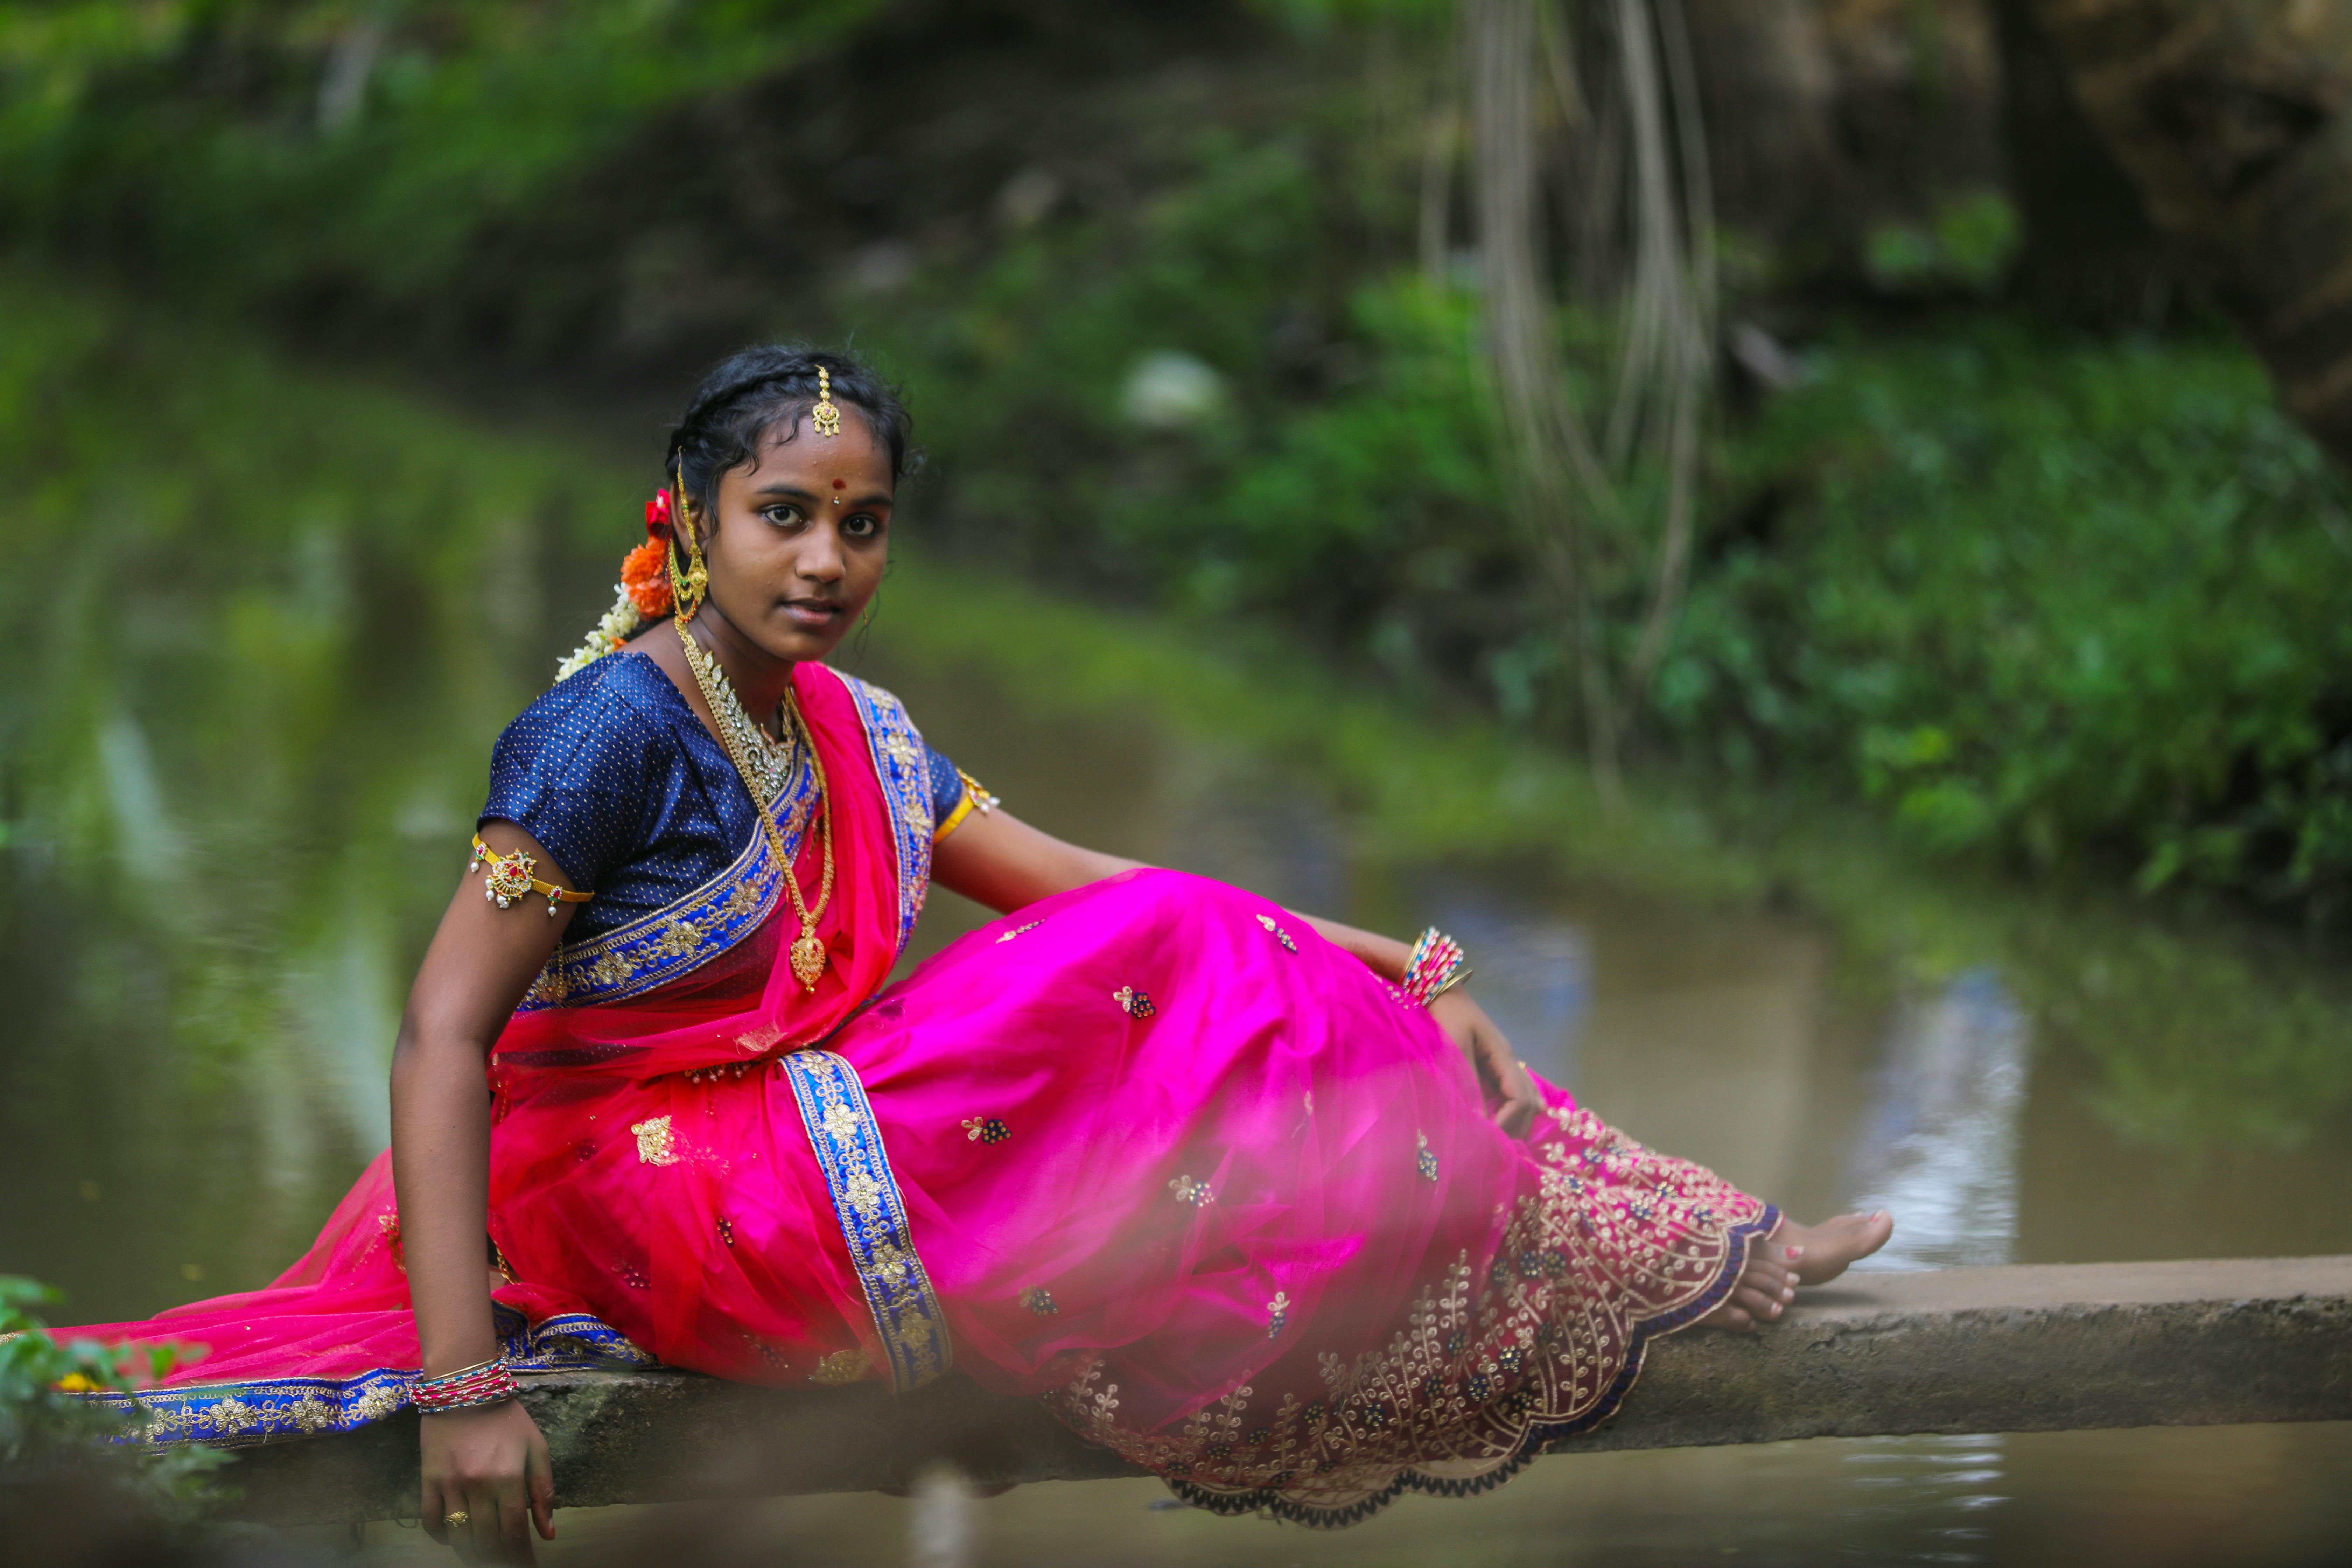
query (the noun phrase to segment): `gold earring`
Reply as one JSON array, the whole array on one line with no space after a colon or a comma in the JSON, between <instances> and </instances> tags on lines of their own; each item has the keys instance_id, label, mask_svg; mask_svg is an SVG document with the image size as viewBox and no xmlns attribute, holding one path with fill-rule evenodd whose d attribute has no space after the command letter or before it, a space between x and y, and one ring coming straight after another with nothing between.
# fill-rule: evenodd
<instances>
[{"instance_id":1,"label":"gold earring","mask_svg":"<svg viewBox=\"0 0 2352 1568\"><path fill-rule=\"evenodd\" d=\"M825 437L837 437L841 431L840 408L831 400L829 369L820 366L820 398L812 411L813 423L817 433Z\"/></svg>"},{"instance_id":2,"label":"gold earring","mask_svg":"<svg viewBox=\"0 0 2352 1568\"><path fill-rule=\"evenodd\" d=\"M708 572L692 519L687 489L683 481L682 452L677 468L677 515L667 563L676 617L681 626L692 620L708 591ZM687 563L681 571L677 544L683 539L687 552Z\"/></svg>"}]
</instances>

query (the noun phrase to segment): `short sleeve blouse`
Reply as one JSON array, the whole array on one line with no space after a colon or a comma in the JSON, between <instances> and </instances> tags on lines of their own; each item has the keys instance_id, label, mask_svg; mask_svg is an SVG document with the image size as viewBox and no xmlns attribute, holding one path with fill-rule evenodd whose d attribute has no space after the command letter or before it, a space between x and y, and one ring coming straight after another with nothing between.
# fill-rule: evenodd
<instances>
[{"instance_id":1,"label":"short sleeve blouse","mask_svg":"<svg viewBox=\"0 0 2352 1568\"><path fill-rule=\"evenodd\" d=\"M591 940L674 905L728 869L759 829L754 806L726 753L661 668L643 654L623 653L597 660L549 689L507 728L493 752L488 795L478 819L502 819L519 825L550 852L565 885L596 894L577 910L566 933L568 943ZM964 795L961 777L947 756L932 751L926 760L936 821L945 821Z\"/></svg>"}]
</instances>

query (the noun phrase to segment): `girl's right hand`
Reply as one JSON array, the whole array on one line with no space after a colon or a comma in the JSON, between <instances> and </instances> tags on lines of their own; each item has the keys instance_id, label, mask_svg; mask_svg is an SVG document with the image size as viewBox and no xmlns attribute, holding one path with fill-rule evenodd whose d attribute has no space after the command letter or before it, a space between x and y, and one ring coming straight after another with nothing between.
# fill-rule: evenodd
<instances>
[{"instance_id":1,"label":"girl's right hand","mask_svg":"<svg viewBox=\"0 0 2352 1568\"><path fill-rule=\"evenodd\" d=\"M454 1546L467 1563L532 1563L534 1557L527 1518L543 1539L552 1539L553 1478L549 1446L519 1399L494 1405L422 1416L422 1522L435 1540ZM463 1521L451 1522L452 1514L465 1514Z\"/></svg>"}]
</instances>

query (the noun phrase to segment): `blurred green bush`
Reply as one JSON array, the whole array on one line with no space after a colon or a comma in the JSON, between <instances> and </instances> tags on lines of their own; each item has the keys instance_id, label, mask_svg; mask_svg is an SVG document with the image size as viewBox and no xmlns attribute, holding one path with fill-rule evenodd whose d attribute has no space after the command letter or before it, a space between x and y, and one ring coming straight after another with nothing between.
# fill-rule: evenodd
<instances>
[{"instance_id":1,"label":"blurred green bush","mask_svg":"<svg viewBox=\"0 0 2352 1568\"><path fill-rule=\"evenodd\" d=\"M446 288L479 234L521 216L623 143L656 113L771 72L877 10L879 0L59 0L59 4L0 7L0 223L21 236L52 240L68 232L166 264L179 284L248 301L281 302L284 294L400 302Z\"/></svg>"},{"instance_id":2,"label":"blurred green bush","mask_svg":"<svg viewBox=\"0 0 2352 1568\"><path fill-rule=\"evenodd\" d=\"M1870 330L1853 324L1810 356L1807 380L1715 437L1707 532L1677 634L1640 726L1654 755L1719 777L1833 788L1880 802L1932 849L2003 853L2037 868L2122 860L2144 889L2197 883L2331 917L2352 882L2352 490L2275 405L2257 363L2221 335L2096 339L1973 308ZM859 327L919 392L924 433L971 535L1054 574L1108 582L1195 615L1272 614L1427 695L1471 698L1526 723L1549 721L1564 664L1509 524L1483 383L1475 293L1396 269L1359 281L1303 374L1286 338L1321 252L1315 176L1302 148L1209 144L1197 180L1129 235L1082 226L1028 241L979 273L961 270ZM1178 430L1122 418L1120 384L1146 348L1198 355L1229 389L1220 405ZM1651 542L1621 527L1602 535L1601 597L1621 649L1638 631ZM1561 329L1577 363L1597 364L1606 324L1566 316ZM1971 205L1947 227L1998 228Z\"/></svg>"},{"instance_id":3,"label":"blurred green bush","mask_svg":"<svg viewBox=\"0 0 2352 1568\"><path fill-rule=\"evenodd\" d=\"M1722 489L1748 509L1696 582L1677 646L1658 683L1656 724L1680 749L1737 773L1824 766L1937 848L2006 850L2042 867L2105 850L2128 854L2143 888L2194 881L2332 911L2352 881L2352 534L2345 480L2274 405L2259 366L2233 342L2218 338L2086 340L1999 315L1968 316L1895 338L1849 332L1818 354L1811 384L1776 400L1723 450Z\"/></svg>"},{"instance_id":4,"label":"blurred green bush","mask_svg":"<svg viewBox=\"0 0 2352 1568\"><path fill-rule=\"evenodd\" d=\"M146 1417L126 1415L85 1394L128 1395L165 1377L188 1347L172 1344L108 1346L86 1340L58 1341L32 1310L58 1300L57 1293L27 1279L0 1275L0 1480L19 1485L71 1475L107 1487L110 1502L166 1523L185 1523L198 1505L220 1495L212 1474L233 1460L229 1454L192 1445L153 1449L138 1441Z\"/></svg>"}]
</instances>

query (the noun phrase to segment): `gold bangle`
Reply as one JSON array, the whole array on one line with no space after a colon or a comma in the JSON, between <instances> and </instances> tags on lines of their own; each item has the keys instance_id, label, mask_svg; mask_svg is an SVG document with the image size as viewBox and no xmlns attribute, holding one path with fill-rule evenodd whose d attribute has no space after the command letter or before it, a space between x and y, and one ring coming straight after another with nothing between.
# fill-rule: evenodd
<instances>
[{"instance_id":1,"label":"gold bangle","mask_svg":"<svg viewBox=\"0 0 2352 1568\"><path fill-rule=\"evenodd\" d=\"M573 891L533 877L537 859L522 849L503 856L488 847L478 833L474 835L467 869L488 867L484 897L502 909L535 891L548 899L548 913L552 919L562 903L584 903L594 897L592 891Z\"/></svg>"}]
</instances>

